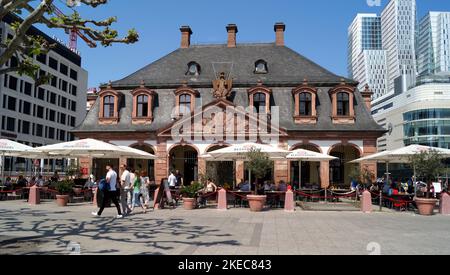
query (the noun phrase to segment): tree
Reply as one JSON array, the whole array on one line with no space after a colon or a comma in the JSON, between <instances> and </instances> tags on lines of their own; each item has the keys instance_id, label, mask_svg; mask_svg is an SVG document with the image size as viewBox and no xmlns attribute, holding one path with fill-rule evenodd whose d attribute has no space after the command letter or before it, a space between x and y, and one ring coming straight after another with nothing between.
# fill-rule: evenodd
<instances>
[{"instance_id":1,"label":"tree","mask_svg":"<svg viewBox=\"0 0 450 275\"><path fill-rule=\"evenodd\" d=\"M431 198L431 186L434 179L440 174L444 171L445 167L443 163L443 156L439 154L439 152L435 150L428 151L424 151L420 153L414 155L409 158L409 161L414 169L417 177L423 179L427 184L427 198Z\"/></svg>"},{"instance_id":2,"label":"tree","mask_svg":"<svg viewBox=\"0 0 450 275\"><path fill-rule=\"evenodd\" d=\"M123 43L130 44L139 41L139 34L133 29L129 30L127 36L120 38L118 32L110 27L117 21L117 17L111 17L101 21L82 18L75 8L77 5L84 5L94 8L107 4L108 0L66 0L65 4L55 4L56 0L0 0L0 20L3 20L6 16L11 15L19 19L11 24L14 34L11 39L7 39L5 43L0 44L0 74L4 74L10 72L16 72L20 75L27 75L36 80L37 85L48 82L48 76L37 76L39 66L34 63L33 57L42 54L46 53L56 46L43 38L44 37L29 34L28 31L33 25L41 23L52 29L77 30L83 33L87 38L91 40L90 46L94 47L98 41L102 46L107 47L115 43ZM58 12L57 5L69 7L72 11L71 14L66 16ZM15 59L14 65L7 68L5 66L10 59Z\"/></svg>"},{"instance_id":3,"label":"tree","mask_svg":"<svg viewBox=\"0 0 450 275\"><path fill-rule=\"evenodd\" d=\"M246 157L248 162L247 166L250 171L255 175L256 179L257 180L266 176L269 170L273 167L273 163L268 156L269 155L260 151L262 150L253 148L248 152ZM255 195L257 191L257 186L255 186Z\"/></svg>"}]
</instances>

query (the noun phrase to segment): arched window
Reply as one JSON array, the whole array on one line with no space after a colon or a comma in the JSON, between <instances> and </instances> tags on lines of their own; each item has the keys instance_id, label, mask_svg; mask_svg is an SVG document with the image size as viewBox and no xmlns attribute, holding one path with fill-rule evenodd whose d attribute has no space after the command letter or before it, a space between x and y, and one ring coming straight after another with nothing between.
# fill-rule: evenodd
<instances>
[{"instance_id":1,"label":"arched window","mask_svg":"<svg viewBox=\"0 0 450 275\"><path fill-rule=\"evenodd\" d=\"M337 115L340 116L350 116L350 98L348 93L344 92L339 92L337 95Z\"/></svg>"},{"instance_id":2,"label":"arched window","mask_svg":"<svg viewBox=\"0 0 450 275\"><path fill-rule=\"evenodd\" d=\"M188 114L191 112L191 95L187 94L183 94L179 96L179 115Z\"/></svg>"},{"instance_id":3,"label":"arched window","mask_svg":"<svg viewBox=\"0 0 450 275\"><path fill-rule=\"evenodd\" d=\"M137 117L148 117L149 113L148 111L149 103L149 97L146 95L139 95L137 98Z\"/></svg>"},{"instance_id":4,"label":"arched window","mask_svg":"<svg viewBox=\"0 0 450 275\"><path fill-rule=\"evenodd\" d=\"M103 118L111 118L115 117L115 97L110 95L109 96L105 96L103 99Z\"/></svg>"},{"instance_id":5,"label":"arched window","mask_svg":"<svg viewBox=\"0 0 450 275\"><path fill-rule=\"evenodd\" d=\"M253 95L253 105L255 109L256 107L256 112L258 113L262 112L266 112L267 103L266 98L266 94L262 93L257 93Z\"/></svg>"},{"instance_id":6,"label":"arched window","mask_svg":"<svg viewBox=\"0 0 450 275\"><path fill-rule=\"evenodd\" d=\"M299 114L302 116L312 116L312 97L310 93L306 92L300 94L299 103L300 104L299 109Z\"/></svg>"}]
</instances>

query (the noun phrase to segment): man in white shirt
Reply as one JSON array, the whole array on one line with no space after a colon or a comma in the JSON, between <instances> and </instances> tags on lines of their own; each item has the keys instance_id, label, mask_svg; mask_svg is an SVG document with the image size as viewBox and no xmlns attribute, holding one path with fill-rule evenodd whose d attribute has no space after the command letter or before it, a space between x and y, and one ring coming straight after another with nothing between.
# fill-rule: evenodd
<instances>
[{"instance_id":1,"label":"man in white shirt","mask_svg":"<svg viewBox=\"0 0 450 275\"><path fill-rule=\"evenodd\" d=\"M103 202L99 211L98 212L94 212L91 214L98 217L102 215L103 211L106 206L106 203L111 200L114 204L116 206L117 210L118 213L117 218L123 218L117 195L117 188L116 190L117 182L117 173L113 170L113 166L111 165L107 165L106 168L108 172L107 171L106 180L107 184L109 184L109 189L108 191L104 191L104 197Z\"/></svg>"},{"instance_id":2,"label":"man in white shirt","mask_svg":"<svg viewBox=\"0 0 450 275\"><path fill-rule=\"evenodd\" d=\"M122 174L121 179L120 202L122 207L122 211L124 215L131 213L131 210L128 203L128 198L130 197L131 199L131 185L130 174L131 176L129 169L125 164L121 167L125 170Z\"/></svg>"},{"instance_id":3,"label":"man in white shirt","mask_svg":"<svg viewBox=\"0 0 450 275\"><path fill-rule=\"evenodd\" d=\"M175 176L173 171L172 171L168 179L169 187L171 189L175 189L177 183L177 179L176 176Z\"/></svg>"}]
</instances>

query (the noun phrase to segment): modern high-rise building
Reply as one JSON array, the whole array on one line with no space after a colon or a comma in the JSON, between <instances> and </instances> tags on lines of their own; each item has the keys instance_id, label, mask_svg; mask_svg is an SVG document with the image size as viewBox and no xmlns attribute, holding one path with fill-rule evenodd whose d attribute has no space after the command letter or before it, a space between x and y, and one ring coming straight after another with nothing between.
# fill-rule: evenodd
<instances>
[{"instance_id":1,"label":"modern high-rise building","mask_svg":"<svg viewBox=\"0 0 450 275\"><path fill-rule=\"evenodd\" d=\"M382 48L381 25L381 18L374 14L358 14L348 29L348 69L349 77L359 81L359 90L364 90L364 86L368 85L374 94L375 99L387 93L387 60L386 51Z\"/></svg>"},{"instance_id":2,"label":"modern high-rise building","mask_svg":"<svg viewBox=\"0 0 450 275\"><path fill-rule=\"evenodd\" d=\"M415 44L416 30L416 0L391 0L382 12L381 17L382 42L383 48L387 51L388 71L388 93L394 92L396 85L401 78L406 79L406 88L414 86L416 80L417 72Z\"/></svg>"},{"instance_id":3,"label":"modern high-rise building","mask_svg":"<svg viewBox=\"0 0 450 275\"><path fill-rule=\"evenodd\" d=\"M418 58L418 71L419 75L450 74L450 12L430 12L420 20L417 44Z\"/></svg>"},{"instance_id":4,"label":"modern high-rise building","mask_svg":"<svg viewBox=\"0 0 450 275\"><path fill-rule=\"evenodd\" d=\"M49 52L35 57L35 63L40 66L39 75L52 75L51 81L45 85L37 86L32 78L14 73L0 74L0 137L16 141L31 146L37 146L73 140L73 134L69 132L82 122L86 114L86 95L88 72L81 67L81 56L64 45L32 26L29 30L29 35L38 35L55 45ZM11 24L22 19L10 14L3 18L3 22L0 22L0 29L1 43L5 43L8 38L12 38L14 32L11 28ZM7 158L5 162L5 170L14 172L25 171L26 160ZM18 60L13 57L6 66L16 66Z\"/></svg>"}]
</instances>

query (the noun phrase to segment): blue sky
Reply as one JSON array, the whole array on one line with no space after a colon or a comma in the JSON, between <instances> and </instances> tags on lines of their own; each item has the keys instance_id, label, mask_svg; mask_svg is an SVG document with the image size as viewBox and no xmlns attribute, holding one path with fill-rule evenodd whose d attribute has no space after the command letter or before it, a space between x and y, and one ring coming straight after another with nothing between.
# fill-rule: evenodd
<instances>
[{"instance_id":1,"label":"blue sky","mask_svg":"<svg viewBox=\"0 0 450 275\"><path fill-rule=\"evenodd\" d=\"M179 26L190 25L193 30L193 43L224 43L226 39L225 26L229 23L235 23L239 26L238 42L274 42L273 24L282 21L287 25L286 36L286 45L333 72L340 75L347 76L347 29L356 14L364 12L381 13L382 8L387 4L388 0L381 0L381 7L372 7L367 4L367 0L229 0L225 1L207 0L192 0L188 1L172 0L158 1L150 0L109 0L109 4L95 9L79 7L79 13L88 18L102 19L109 16L117 16L119 21L114 26L123 34L129 28L136 28L140 35L140 42L134 45L117 45L107 48L99 47L95 49L88 48L80 39L78 43L83 59L83 67L89 71L89 87L96 87L101 83L122 78L178 48L180 41ZM419 18L429 11L450 11L450 0L417 0ZM62 31L48 31L65 41L69 37Z\"/></svg>"}]
</instances>

